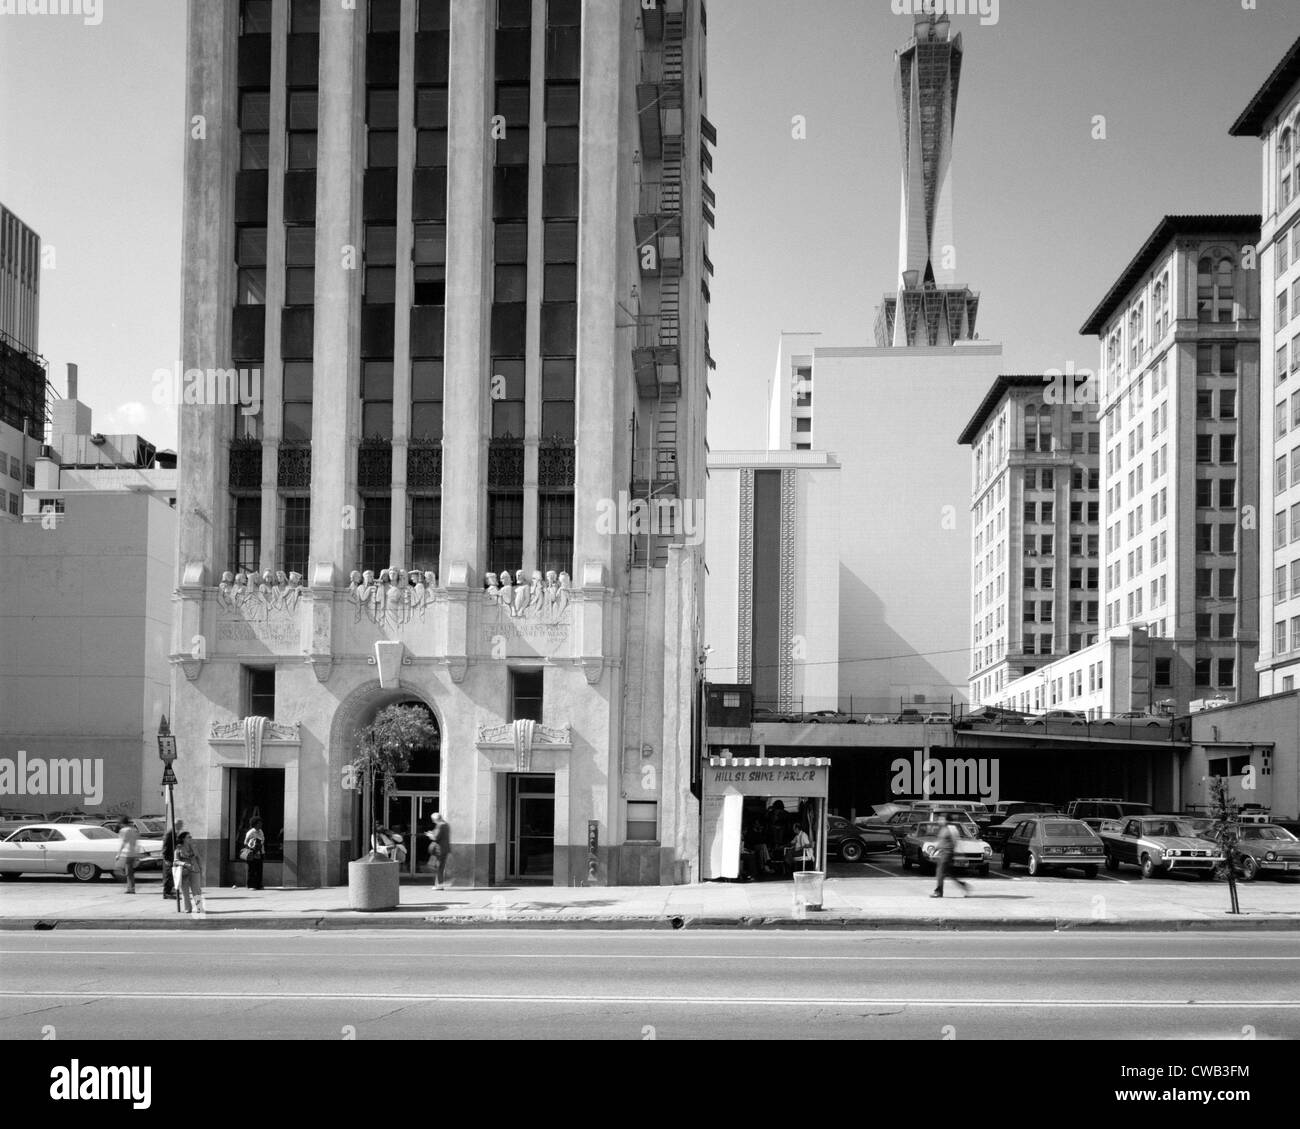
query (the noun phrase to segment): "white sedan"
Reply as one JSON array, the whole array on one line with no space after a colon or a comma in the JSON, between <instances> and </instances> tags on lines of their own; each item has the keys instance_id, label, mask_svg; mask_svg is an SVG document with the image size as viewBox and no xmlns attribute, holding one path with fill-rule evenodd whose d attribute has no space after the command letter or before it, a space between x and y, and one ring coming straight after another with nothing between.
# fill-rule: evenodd
<instances>
[{"instance_id":1,"label":"white sedan","mask_svg":"<svg viewBox=\"0 0 1300 1129\"><path fill-rule=\"evenodd\" d=\"M8 879L23 873L50 874L70 874L80 882L94 881L104 872L112 873L119 869L117 858L120 843L117 835L96 824L27 824L0 840L0 877ZM161 866L162 846L161 840L140 838L138 844L141 852L136 866Z\"/></svg>"}]
</instances>

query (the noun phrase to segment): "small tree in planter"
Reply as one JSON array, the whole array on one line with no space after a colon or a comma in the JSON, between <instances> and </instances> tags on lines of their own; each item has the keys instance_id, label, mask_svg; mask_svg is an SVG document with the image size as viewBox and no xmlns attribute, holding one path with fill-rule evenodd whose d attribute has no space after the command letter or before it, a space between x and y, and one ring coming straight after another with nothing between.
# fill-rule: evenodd
<instances>
[{"instance_id":1,"label":"small tree in planter","mask_svg":"<svg viewBox=\"0 0 1300 1129\"><path fill-rule=\"evenodd\" d=\"M1226 861L1221 865L1226 874L1230 896L1230 914L1240 914L1235 872L1240 853L1237 847L1240 830L1238 822L1238 805L1231 795L1228 777L1216 776L1209 779L1210 813L1215 821L1213 828L1214 839Z\"/></svg>"},{"instance_id":2,"label":"small tree in planter","mask_svg":"<svg viewBox=\"0 0 1300 1129\"><path fill-rule=\"evenodd\" d=\"M351 763L355 775L363 784L363 823L371 848L368 856L372 862L378 859L373 849L375 828L374 805L376 780L382 778L386 790L395 787L393 775L406 770L415 751L439 744L439 732L425 711L417 707L392 705L380 711L372 723L361 730L357 737L357 751Z\"/></svg>"}]
</instances>

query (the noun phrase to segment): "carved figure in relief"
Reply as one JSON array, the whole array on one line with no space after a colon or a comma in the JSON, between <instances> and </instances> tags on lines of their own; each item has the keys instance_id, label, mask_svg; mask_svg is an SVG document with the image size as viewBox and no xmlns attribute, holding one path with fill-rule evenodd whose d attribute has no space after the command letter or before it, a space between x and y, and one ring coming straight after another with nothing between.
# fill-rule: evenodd
<instances>
[{"instance_id":1,"label":"carved figure in relief","mask_svg":"<svg viewBox=\"0 0 1300 1129\"><path fill-rule=\"evenodd\" d=\"M570 578L568 573L563 571L559 574L558 586L555 596L556 613L558 617L566 611L571 599Z\"/></svg>"},{"instance_id":2,"label":"carved figure in relief","mask_svg":"<svg viewBox=\"0 0 1300 1129\"><path fill-rule=\"evenodd\" d=\"M501 583L499 591L499 603L513 616L513 607L514 589L511 573L507 570L501 573Z\"/></svg>"},{"instance_id":3,"label":"carved figure in relief","mask_svg":"<svg viewBox=\"0 0 1300 1129\"><path fill-rule=\"evenodd\" d=\"M362 575L359 571L353 570L350 574L350 579L348 589L348 595L351 602L359 608L362 603L359 593L362 583Z\"/></svg>"},{"instance_id":4,"label":"carved figure in relief","mask_svg":"<svg viewBox=\"0 0 1300 1129\"><path fill-rule=\"evenodd\" d=\"M544 600L544 606L548 612L554 611L558 592L558 584L556 571L548 570L545 577Z\"/></svg>"},{"instance_id":5,"label":"carved figure in relief","mask_svg":"<svg viewBox=\"0 0 1300 1129\"><path fill-rule=\"evenodd\" d=\"M223 573L218 592L218 605L226 610L234 610L236 606L234 600L235 586L233 573L228 571Z\"/></svg>"},{"instance_id":6,"label":"carved figure in relief","mask_svg":"<svg viewBox=\"0 0 1300 1129\"><path fill-rule=\"evenodd\" d=\"M532 613L539 613L543 609L545 598L542 573L535 570L532 574L528 606L528 611Z\"/></svg>"},{"instance_id":7,"label":"carved figure in relief","mask_svg":"<svg viewBox=\"0 0 1300 1129\"><path fill-rule=\"evenodd\" d=\"M490 602L499 603L500 599L500 590L496 573L488 572L485 577L485 591L487 598Z\"/></svg>"},{"instance_id":8,"label":"carved figure in relief","mask_svg":"<svg viewBox=\"0 0 1300 1129\"><path fill-rule=\"evenodd\" d=\"M421 609L425 607L428 602L430 594L426 583L424 574L418 571L414 571L410 574L415 581L412 593L412 604L414 608Z\"/></svg>"},{"instance_id":9,"label":"carved figure in relief","mask_svg":"<svg viewBox=\"0 0 1300 1129\"><path fill-rule=\"evenodd\" d=\"M269 569L262 573L261 580L258 586L258 596L261 601L263 613L268 612L275 604L274 579Z\"/></svg>"},{"instance_id":10,"label":"carved figure in relief","mask_svg":"<svg viewBox=\"0 0 1300 1129\"><path fill-rule=\"evenodd\" d=\"M303 575L296 572L290 572L288 578L288 587L285 600L285 605L288 610L295 611L301 595L303 584Z\"/></svg>"},{"instance_id":11,"label":"carved figure in relief","mask_svg":"<svg viewBox=\"0 0 1300 1129\"><path fill-rule=\"evenodd\" d=\"M530 589L524 571L520 569L516 571L515 588L513 603L513 615L517 618L523 614L530 597Z\"/></svg>"}]
</instances>

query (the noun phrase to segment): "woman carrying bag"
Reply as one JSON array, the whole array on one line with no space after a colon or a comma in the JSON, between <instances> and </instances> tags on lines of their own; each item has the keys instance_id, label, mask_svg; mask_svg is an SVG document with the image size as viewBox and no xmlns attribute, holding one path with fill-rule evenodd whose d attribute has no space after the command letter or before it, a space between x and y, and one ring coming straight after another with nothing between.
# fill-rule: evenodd
<instances>
[{"instance_id":1,"label":"woman carrying bag","mask_svg":"<svg viewBox=\"0 0 1300 1129\"><path fill-rule=\"evenodd\" d=\"M193 844L189 831L181 831L177 837L173 868L174 885L183 896L184 913L193 913L201 917L205 916L205 906L202 885L202 861Z\"/></svg>"},{"instance_id":2,"label":"woman carrying bag","mask_svg":"<svg viewBox=\"0 0 1300 1129\"><path fill-rule=\"evenodd\" d=\"M244 846L240 853L241 860L245 861L247 869L247 884L248 889L263 890L263 864L265 849L265 836L262 830L262 818L254 817L244 839Z\"/></svg>"}]
</instances>

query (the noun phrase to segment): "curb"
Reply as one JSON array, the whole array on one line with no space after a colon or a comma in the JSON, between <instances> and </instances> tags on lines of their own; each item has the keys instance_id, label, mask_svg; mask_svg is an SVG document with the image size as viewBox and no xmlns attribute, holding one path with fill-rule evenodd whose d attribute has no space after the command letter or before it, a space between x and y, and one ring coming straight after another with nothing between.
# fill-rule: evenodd
<instances>
[{"instance_id":1,"label":"curb","mask_svg":"<svg viewBox=\"0 0 1300 1129\"><path fill-rule=\"evenodd\" d=\"M686 915L594 918L508 915L400 916L335 917L319 915L258 918L220 915L199 921L186 917L146 919L0 917L0 932L43 931L207 931L217 930L288 931L364 931L378 929L422 930L475 929L653 930L690 929L700 930L871 931L1188 932L1300 931L1300 915L1284 918L1242 916L1238 918L1118 920L1071 919L847 917L813 913L801 921L788 917L731 917Z\"/></svg>"}]
</instances>

